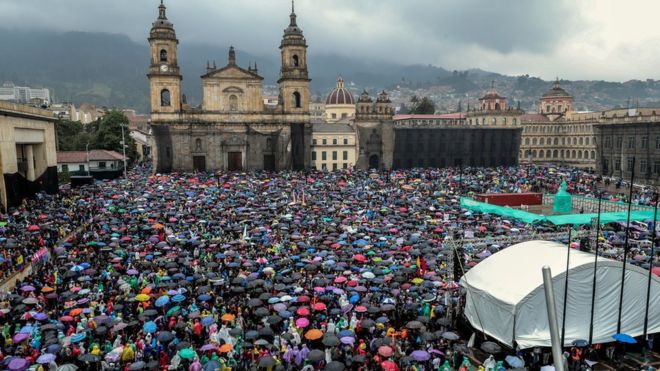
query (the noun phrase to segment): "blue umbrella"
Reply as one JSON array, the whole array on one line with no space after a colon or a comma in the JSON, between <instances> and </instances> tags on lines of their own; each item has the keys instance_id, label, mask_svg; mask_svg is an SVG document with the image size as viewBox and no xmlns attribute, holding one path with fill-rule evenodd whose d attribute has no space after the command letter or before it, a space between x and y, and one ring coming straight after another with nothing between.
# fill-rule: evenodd
<instances>
[{"instance_id":1,"label":"blue umbrella","mask_svg":"<svg viewBox=\"0 0 660 371\"><path fill-rule=\"evenodd\" d=\"M170 300L169 296L165 295L164 295L160 297L155 301L155 306L158 307L162 307L166 305L170 302Z\"/></svg>"},{"instance_id":2,"label":"blue umbrella","mask_svg":"<svg viewBox=\"0 0 660 371\"><path fill-rule=\"evenodd\" d=\"M349 300L350 304L355 304L359 302L360 298L361 297L357 294L353 295L352 295Z\"/></svg>"},{"instance_id":3,"label":"blue umbrella","mask_svg":"<svg viewBox=\"0 0 660 371\"><path fill-rule=\"evenodd\" d=\"M143 329L145 332L153 334L154 333L157 331L157 326L155 322L151 321L144 323Z\"/></svg>"},{"instance_id":4,"label":"blue umbrella","mask_svg":"<svg viewBox=\"0 0 660 371\"><path fill-rule=\"evenodd\" d=\"M178 294L171 298L171 300L174 302L182 302L186 299L184 295Z\"/></svg>"},{"instance_id":5,"label":"blue umbrella","mask_svg":"<svg viewBox=\"0 0 660 371\"><path fill-rule=\"evenodd\" d=\"M638 342L631 336L627 334L622 333L618 333L614 335L611 337L622 343L634 344Z\"/></svg>"},{"instance_id":6,"label":"blue umbrella","mask_svg":"<svg viewBox=\"0 0 660 371\"><path fill-rule=\"evenodd\" d=\"M348 330L344 330L340 332L338 336L339 338L346 337L353 337L355 336L353 332L354 331Z\"/></svg>"},{"instance_id":7,"label":"blue umbrella","mask_svg":"<svg viewBox=\"0 0 660 371\"><path fill-rule=\"evenodd\" d=\"M201 324L204 326L210 326L215 323L213 316L207 316L203 318L202 317Z\"/></svg>"},{"instance_id":8,"label":"blue umbrella","mask_svg":"<svg viewBox=\"0 0 660 371\"><path fill-rule=\"evenodd\" d=\"M73 343L77 343L85 339L86 337L86 333L82 332L83 333L77 333L71 336L71 342Z\"/></svg>"},{"instance_id":9,"label":"blue umbrella","mask_svg":"<svg viewBox=\"0 0 660 371\"><path fill-rule=\"evenodd\" d=\"M197 299L200 301L209 301L211 298L211 296L207 294L202 294L197 297Z\"/></svg>"},{"instance_id":10,"label":"blue umbrella","mask_svg":"<svg viewBox=\"0 0 660 371\"><path fill-rule=\"evenodd\" d=\"M43 354L36 359L37 363L42 364L48 364L56 359L56 356L53 354L47 353L45 353Z\"/></svg>"}]
</instances>

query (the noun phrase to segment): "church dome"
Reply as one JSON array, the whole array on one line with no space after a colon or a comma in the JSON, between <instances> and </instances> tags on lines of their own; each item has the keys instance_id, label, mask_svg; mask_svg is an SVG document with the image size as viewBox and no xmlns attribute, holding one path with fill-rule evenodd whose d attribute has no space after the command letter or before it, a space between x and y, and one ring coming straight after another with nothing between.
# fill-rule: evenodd
<instances>
[{"instance_id":1,"label":"church dome","mask_svg":"<svg viewBox=\"0 0 660 371\"><path fill-rule=\"evenodd\" d=\"M571 95L562 88L561 89L560 83L558 78L554 83L552 89L551 89L542 95L542 98L571 98Z\"/></svg>"},{"instance_id":2,"label":"church dome","mask_svg":"<svg viewBox=\"0 0 660 371\"><path fill-rule=\"evenodd\" d=\"M328 96L326 100L326 105L354 105L355 103L354 99L350 91L344 87L344 80L340 77L337 82L337 86Z\"/></svg>"}]
</instances>

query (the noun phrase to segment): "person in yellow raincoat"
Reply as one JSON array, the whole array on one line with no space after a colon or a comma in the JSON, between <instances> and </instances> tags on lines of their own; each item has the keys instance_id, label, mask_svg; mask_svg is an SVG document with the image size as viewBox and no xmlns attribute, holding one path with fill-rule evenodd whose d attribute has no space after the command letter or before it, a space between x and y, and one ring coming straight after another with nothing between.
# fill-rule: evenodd
<instances>
[{"instance_id":1,"label":"person in yellow raincoat","mask_svg":"<svg viewBox=\"0 0 660 371\"><path fill-rule=\"evenodd\" d=\"M132 362L135 358L135 354L130 344L126 344L121 355L121 358L122 362Z\"/></svg>"}]
</instances>

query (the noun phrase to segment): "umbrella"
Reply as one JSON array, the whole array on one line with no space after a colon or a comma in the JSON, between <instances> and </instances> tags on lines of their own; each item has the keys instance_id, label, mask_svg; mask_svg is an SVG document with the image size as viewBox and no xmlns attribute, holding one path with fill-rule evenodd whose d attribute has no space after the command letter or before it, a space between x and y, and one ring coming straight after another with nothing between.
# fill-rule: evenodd
<instances>
[{"instance_id":1,"label":"umbrella","mask_svg":"<svg viewBox=\"0 0 660 371\"><path fill-rule=\"evenodd\" d=\"M147 367L146 363L143 361L138 361L133 363L127 368L130 370L141 370Z\"/></svg>"},{"instance_id":2,"label":"umbrella","mask_svg":"<svg viewBox=\"0 0 660 371\"><path fill-rule=\"evenodd\" d=\"M48 364L53 361L55 361L56 357L54 354L48 353L46 353L39 356L36 361L40 364Z\"/></svg>"},{"instance_id":3,"label":"umbrella","mask_svg":"<svg viewBox=\"0 0 660 371\"><path fill-rule=\"evenodd\" d=\"M577 339L572 342L572 343L574 346L581 347L585 347L588 345L588 341L583 339Z\"/></svg>"},{"instance_id":4,"label":"umbrella","mask_svg":"<svg viewBox=\"0 0 660 371\"><path fill-rule=\"evenodd\" d=\"M501 348L499 345L495 343L490 341L485 341L487 342L482 343L480 347L484 352L492 354L497 354L501 352Z\"/></svg>"},{"instance_id":5,"label":"umbrella","mask_svg":"<svg viewBox=\"0 0 660 371\"><path fill-rule=\"evenodd\" d=\"M23 358L13 358L11 360L7 366L8 370L14 371L25 370L28 366L29 365L27 360Z\"/></svg>"},{"instance_id":6,"label":"umbrella","mask_svg":"<svg viewBox=\"0 0 660 371\"><path fill-rule=\"evenodd\" d=\"M135 300L139 302L144 302L149 300L150 299L149 295L143 294L139 294L135 296Z\"/></svg>"},{"instance_id":7,"label":"umbrella","mask_svg":"<svg viewBox=\"0 0 660 371\"><path fill-rule=\"evenodd\" d=\"M442 337L448 340L454 341L460 339L460 336L453 332L444 332L442 335Z\"/></svg>"},{"instance_id":8,"label":"umbrella","mask_svg":"<svg viewBox=\"0 0 660 371\"><path fill-rule=\"evenodd\" d=\"M333 347L331 346L336 346L340 344L340 342L339 338L333 335L330 335L326 334L323 338L322 343L326 346Z\"/></svg>"},{"instance_id":9,"label":"umbrella","mask_svg":"<svg viewBox=\"0 0 660 371\"><path fill-rule=\"evenodd\" d=\"M153 334L154 333L157 331L157 326L155 322L151 321L150 322L146 322L143 326L143 330L147 333Z\"/></svg>"},{"instance_id":10,"label":"umbrella","mask_svg":"<svg viewBox=\"0 0 660 371\"><path fill-rule=\"evenodd\" d=\"M83 362L87 362L92 363L97 362L101 359L97 356L89 353L87 353L80 355L78 358L79 361Z\"/></svg>"},{"instance_id":11,"label":"umbrella","mask_svg":"<svg viewBox=\"0 0 660 371\"><path fill-rule=\"evenodd\" d=\"M170 297L166 295L164 295L160 297L155 301L155 306L158 307L162 307L170 303Z\"/></svg>"},{"instance_id":12,"label":"umbrella","mask_svg":"<svg viewBox=\"0 0 660 371\"><path fill-rule=\"evenodd\" d=\"M271 356L265 356L258 359L258 367L261 368L268 368L274 366L276 363L275 359Z\"/></svg>"},{"instance_id":13,"label":"umbrella","mask_svg":"<svg viewBox=\"0 0 660 371\"><path fill-rule=\"evenodd\" d=\"M613 338L619 342L623 343L634 344L638 342L631 336L627 334L623 333L618 333L612 336L612 338Z\"/></svg>"},{"instance_id":14,"label":"umbrella","mask_svg":"<svg viewBox=\"0 0 660 371\"><path fill-rule=\"evenodd\" d=\"M431 358L430 354L426 351L422 350L416 350L411 353L410 357L416 361L420 362L427 361Z\"/></svg>"},{"instance_id":15,"label":"umbrella","mask_svg":"<svg viewBox=\"0 0 660 371\"><path fill-rule=\"evenodd\" d=\"M221 320L227 322L232 321L236 318L235 317L233 314L227 313L228 314L224 314L221 318Z\"/></svg>"},{"instance_id":16,"label":"umbrella","mask_svg":"<svg viewBox=\"0 0 660 371\"><path fill-rule=\"evenodd\" d=\"M320 339L323 335L323 333L321 330L315 329L311 329L305 333L304 338L310 340L316 340Z\"/></svg>"},{"instance_id":17,"label":"umbrella","mask_svg":"<svg viewBox=\"0 0 660 371\"><path fill-rule=\"evenodd\" d=\"M228 343L227 343L220 346L219 351L222 353L228 353L233 350L233 348L232 344Z\"/></svg>"},{"instance_id":18,"label":"umbrella","mask_svg":"<svg viewBox=\"0 0 660 371\"><path fill-rule=\"evenodd\" d=\"M58 367L57 371L74 371L78 370L78 367L73 364L71 364L69 363Z\"/></svg>"},{"instance_id":19,"label":"umbrella","mask_svg":"<svg viewBox=\"0 0 660 371\"><path fill-rule=\"evenodd\" d=\"M310 351L307 357L310 361L315 362L321 361L321 360L325 359L325 354L323 351L316 349Z\"/></svg>"},{"instance_id":20,"label":"umbrella","mask_svg":"<svg viewBox=\"0 0 660 371\"><path fill-rule=\"evenodd\" d=\"M399 371L399 368L396 363L393 362L388 360L381 363L381 367L383 370L384 371Z\"/></svg>"},{"instance_id":21,"label":"umbrella","mask_svg":"<svg viewBox=\"0 0 660 371\"><path fill-rule=\"evenodd\" d=\"M509 355L509 356L506 357L505 360L509 365L515 368L523 368L524 366L524 362L521 358L514 356Z\"/></svg>"},{"instance_id":22,"label":"umbrella","mask_svg":"<svg viewBox=\"0 0 660 371\"><path fill-rule=\"evenodd\" d=\"M191 348L187 347L186 348L179 350L179 356L184 359L192 359L197 356L196 355L195 351Z\"/></svg>"},{"instance_id":23,"label":"umbrella","mask_svg":"<svg viewBox=\"0 0 660 371\"><path fill-rule=\"evenodd\" d=\"M389 346L385 345L378 347L378 354L382 355L380 356L388 357L392 356L393 352L393 349Z\"/></svg>"},{"instance_id":24,"label":"umbrella","mask_svg":"<svg viewBox=\"0 0 660 371\"><path fill-rule=\"evenodd\" d=\"M343 363L336 361L331 361L325 366L324 370L331 371L342 371L345 369L345 365Z\"/></svg>"},{"instance_id":25,"label":"umbrella","mask_svg":"<svg viewBox=\"0 0 660 371\"><path fill-rule=\"evenodd\" d=\"M166 343L172 341L174 338L174 334L168 331L161 331L158 335L157 340L160 342Z\"/></svg>"},{"instance_id":26,"label":"umbrella","mask_svg":"<svg viewBox=\"0 0 660 371\"><path fill-rule=\"evenodd\" d=\"M211 360L204 364L203 369L205 371L214 371L222 369L220 363L214 360Z\"/></svg>"}]
</instances>

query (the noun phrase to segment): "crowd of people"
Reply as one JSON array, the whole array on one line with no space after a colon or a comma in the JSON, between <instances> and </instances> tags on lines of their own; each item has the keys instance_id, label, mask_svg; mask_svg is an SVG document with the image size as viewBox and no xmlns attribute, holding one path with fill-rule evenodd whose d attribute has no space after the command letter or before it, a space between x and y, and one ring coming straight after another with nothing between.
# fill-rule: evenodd
<instances>
[{"instance_id":1,"label":"crowd of people","mask_svg":"<svg viewBox=\"0 0 660 371\"><path fill-rule=\"evenodd\" d=\"M531 353L508 351L483 338L469 344L461 317L463 295L457 283L460 274L504 246L458 247L446 241L446 236L462 236L465 230L473 231L475 237L529 234L556 228L505 220L493 215L466 213L458 202L461 194L493 192L555 191L565 179L572 194L599 195L613 200L626 198L624 192L596 192L603 180L584 171L526 167L487 169L422 169L386 172L367 171L193 174L150 175L149 168L136 168L126 180L104 181L51 196L42 194L0 217L0 247L7 272L32 264L33 273L0 295L0 364L8 370L94 370L345 370L465 370L475 367L469 345L491 355L482 368L495 369L518 367L518 360L538 369L548 361ZM636 190L633 202L648 204L652 201L648 188Z\"/></svg>"}]
</instances>

